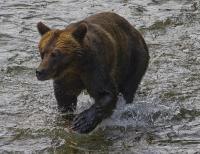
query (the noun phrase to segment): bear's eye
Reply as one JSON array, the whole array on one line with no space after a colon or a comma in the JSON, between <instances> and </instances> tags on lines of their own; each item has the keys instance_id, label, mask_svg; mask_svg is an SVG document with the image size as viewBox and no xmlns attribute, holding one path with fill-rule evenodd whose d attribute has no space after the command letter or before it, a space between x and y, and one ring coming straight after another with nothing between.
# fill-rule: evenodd
<instances>
[{"instance_id":1,"label":"bear's eye","mask_svg":"<svg viewBox=\"0 0 200 154\"><path fill-rule=\"evenodd\" d=\"M61 52L57 49L56 49L51 53L51 57L56 58L54 57L59 57L61 54Z\"/></svg>"},{"instance_id":2,"label":"bear's eye","mask_svg":"<svg viewBox=\"0 0 200 154\"><path fill-rule=\"evenodd\" d=\"M51 57L56 57L57 55L57 53L53 53L55 52L51 53Z\"/></svg>"}]
</instances>

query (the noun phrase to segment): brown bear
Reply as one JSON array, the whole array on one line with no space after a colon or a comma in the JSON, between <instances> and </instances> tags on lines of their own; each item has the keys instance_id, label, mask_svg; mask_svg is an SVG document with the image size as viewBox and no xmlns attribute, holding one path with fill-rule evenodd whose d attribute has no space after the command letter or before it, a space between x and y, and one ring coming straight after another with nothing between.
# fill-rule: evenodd
<instances>
[{"instance_id":1,"label":"brown bear","mask_svg":"<svg viewBox=\"0 0 200 154\"><path fill-rule=\"evenodd\" d=\"M148 66L149 58L148 48L142 36L129 22L122 17L114 13L109 12L105 12L90 16L83 20L69 25L64 30L52 29L40 22L37 25L38 30L42 37L39 43L39 50L42 60L36 71L36 75L39 81L53 79L54 91L58 106L63 112L72 111L76 108L77 101L77 97L82 90L86 89L90 96L96 101L90 108L77 115L73 120L72 125L72 129L80 133L87 133L91 131L104 119L110 116L114 108L115 108L118 94L121 93L125 99L127 103L131 103L140 82Z\"/></svg>"}]
</instances>

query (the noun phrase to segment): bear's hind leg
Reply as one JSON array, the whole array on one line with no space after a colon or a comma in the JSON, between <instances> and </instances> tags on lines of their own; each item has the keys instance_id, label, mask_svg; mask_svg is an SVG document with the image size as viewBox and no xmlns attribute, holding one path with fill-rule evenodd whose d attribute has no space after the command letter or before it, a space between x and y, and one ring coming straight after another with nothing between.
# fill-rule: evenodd
<instances>
[{"instance_id":1,"label":"bear's hind leg","mask_svg":"<svg viewBox=\"0 0 200 154\"><path fill-rule=\"evenodd\" d=\"M122 90L121 91L125 100L127 104L132 103L134 96L139 85L141 80L141 78L139 79L136 75L132 75L134 76L131 76L129 80L125 83Z\"/></svg>"},{"instance_id":2,"label":"bear's hind leg","mask_svg":"<svg viewBox=\"0 0 200 154\"><path fill-rule=\"evenodd\" d=\"M149 59L148 55L145 54L145 56L141 56L139 59L139 56L137 60L138 62L133 65L136 65L135 70L132 71L129 75L126 81L123 85L121 91L121 92L123 95L124 99L125 99L127 104L130 103L132 103L134 96L142 79L142 78L144 75L148 66L148 63Z\"/></svg>"}]
</instances>

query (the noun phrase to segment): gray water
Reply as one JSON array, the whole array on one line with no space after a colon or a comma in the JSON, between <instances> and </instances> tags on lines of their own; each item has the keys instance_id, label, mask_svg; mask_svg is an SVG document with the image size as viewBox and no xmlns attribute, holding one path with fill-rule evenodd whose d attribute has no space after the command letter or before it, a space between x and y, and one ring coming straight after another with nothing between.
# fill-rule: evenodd
<instances>
[{"instance_id":1,"label":"gray water","mask_svg":"<svg viewBox=\"0 0 200 154\"><path fill-rule=\"evenodd\" d=\"M200 2L197 0L115 0L111 1L107 0L38 0L1 0L0 3L0 153L10 154L11 153L23 154L36 153L56 153L60 154L67 153L123 153L127 154L138 153L152 154L159 153L200 153ZM35 76L35 69L38 65L40 61L37 47L40 37L37 31L36 26L37 22L42 21L50 26L54 28L62 28L72 22L80 20L92 14L104 11L112 11L121 15L131 22L143 35L149 47L151 59L149 68L138 90L133 103L129 105L125 105L123 98L119 96L118 106L111 118L104 120L93 133L86 135L82 135L68 132L69 122L65 119L65 115L61 115L57 110L56 102L53 94L53 90L51 81L39 82ZM93 101L84 91L79 98L77 113L88 107Z\"/></svg>"}]
</instances>

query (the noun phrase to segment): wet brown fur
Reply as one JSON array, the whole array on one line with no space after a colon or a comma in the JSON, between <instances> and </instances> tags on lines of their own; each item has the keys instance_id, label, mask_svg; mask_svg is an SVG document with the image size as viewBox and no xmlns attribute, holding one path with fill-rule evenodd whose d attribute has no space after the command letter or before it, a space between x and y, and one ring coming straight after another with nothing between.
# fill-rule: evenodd
<instances>
[{"instance_id":1,"label":"wet brown fur","mask_svg":"<svg viewBox=\"0 0 200 154\"><path fill-rule=\"evenodd\" d=\"M74 129L82 133L91 131L103 119L111 115L116 103L118 93L121 92L128 104L132 102L134 95L143 76L147 68L149 59L148 48L143 38L137 30L128 22L122 17L114 13L107 12L101 13L89 17L79 22L70 24L64 30L51 30L40 22L37 26L42 37L39 43L39 48L40 54L44 56L40 66L46 68L50 65L51 53L56 52L58 48L63 57L72 57L70 63L66 65L63 61L57 62L61 64L54 63L56 69L52 69L48 79L54 79L54 85L55 95L59 105L67 110L73 109L76 105L77 97L83 89L87 89L88 93L95 99L95 104L89 109L79 115L84 117L86 124L81 125L82 121L78 118L75 120ZM93 117L96 119L91 119L90 114L94 112ZM76 123L80 123L77 127ZM60 72L56 73L58 69Z\"/></svg>"}]
</instances>

